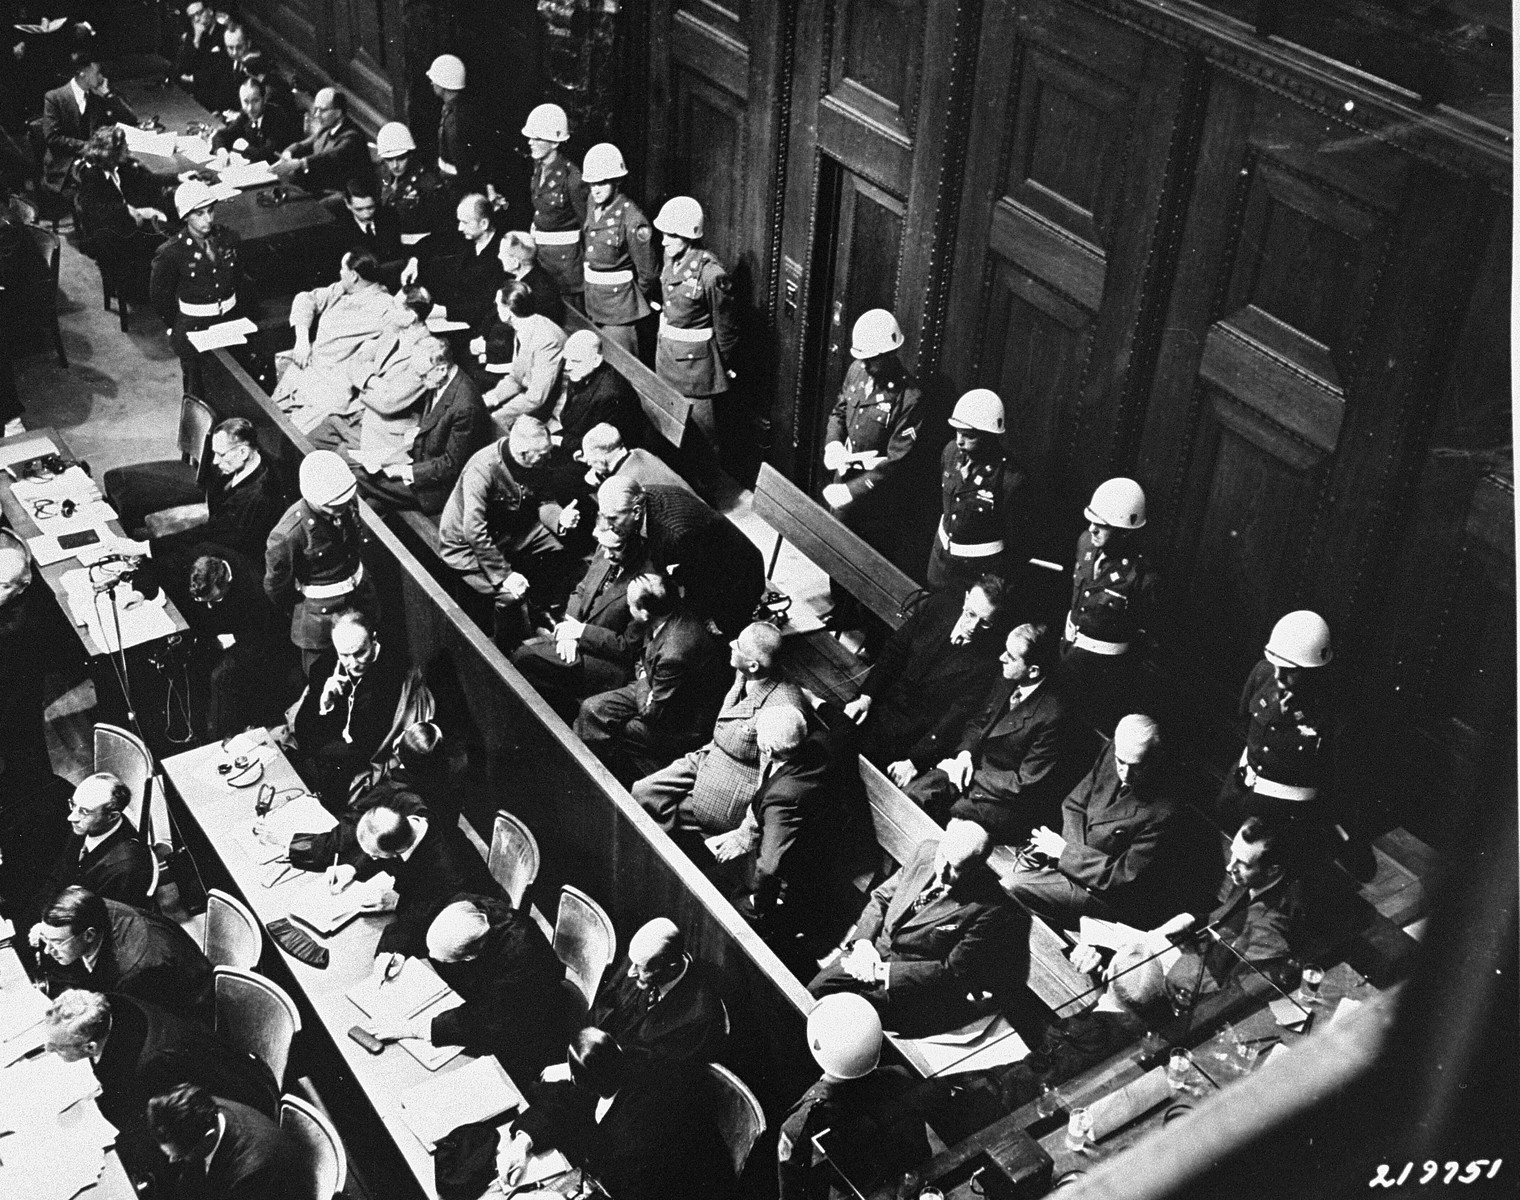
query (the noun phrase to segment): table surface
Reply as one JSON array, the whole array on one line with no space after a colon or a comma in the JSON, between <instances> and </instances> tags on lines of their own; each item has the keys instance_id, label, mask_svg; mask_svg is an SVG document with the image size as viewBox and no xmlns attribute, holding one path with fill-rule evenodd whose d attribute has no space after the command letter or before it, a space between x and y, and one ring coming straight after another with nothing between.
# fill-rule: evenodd
<instances>
[{"instance_id":1,"label":"table surface","mask_svg":"<svg viewBox=\"0 0 1520 1200\"><path fill-rule=\"evenodd\" d=\"M329 967L318 970L279 950L349 1068L383 1121L425 1195L437 1200L432 1158L400 1115L400 1096L409 1088L438 1074L456 1071L473 1060L463 1053L432 1073L398 1044L389 1043L379 1055L370 1055L345 1035L349 1029L367 1018L345 995L372 972L376 944L387 920L386 916L361 916L322 942L330 952ZM266 889L261 881L280 868L258 865L241 845L251 832L256 788L232 788L215 770L227 756L217 742L166 759L160 764L170 784L222 860L242 896L264 924L286 915L304 895L327 891L322 874L292 871L284 881ZM284 754L266 739L263 781L278 790L306 788Z\"/></svg>"},{"instance_id":2,"label":"table surface","mask_svg":"<svg viewBox=\"0 0 1520 1200\"><path fill-rule=\"evenodd\" d=\"M74 624L65 589L61 581L64 574L81 566L75 558L68 558L48 566L34 566L34 571L45 579L66 619L75 630L87 653L93 658L107 652L95 642L87 627ZM9 475L0 470L0 506L14 531L23 538L31 538L42 532L25 505L13 495ZM0 440L0 448L30 441L50 442L53 448L65 458L73 457L61 433L49 428L41 428ZM172 619L177 631L185 632L189 625L172 601L166 598L165 611ZM121 537L127 536L118 520L112 519L106 527ZM46 448L39 447L39 454L47 452Z\"/></svg>"},{"instance_id":3,"label":"table surface","mask_svg":"<svg viewBox=\"0 0 1520 1200\"><path fill-rule=\"evenodd\" d=\"M98 1182L76 1194L75 1200L136 1200L136 1192L117 1152L112 1149L106 1151L104 1168ZM15 950L8 946L0 949L0 989L31 987L31 982Z\"/></svg>"}]
</instances>

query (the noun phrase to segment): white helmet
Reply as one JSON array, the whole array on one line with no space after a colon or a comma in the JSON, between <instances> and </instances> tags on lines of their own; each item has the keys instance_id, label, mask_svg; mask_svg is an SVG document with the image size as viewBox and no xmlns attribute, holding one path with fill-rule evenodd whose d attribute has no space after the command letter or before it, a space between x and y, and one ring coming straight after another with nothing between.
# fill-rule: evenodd
<instances>
[{"instance_id":1,"label":"white helmet","mask_svg":"<svg viewBox=\"0 0 1520 1200\"><path fill-rule=\"evenodd\" d=\"M693 198L686 196L676 196L666 201L662 206L653 223L656 230L690 240L702 238L704 230L704 215L700 204Z\"/></svg>"},{"instance_id":2,"label":"white helmet","mask_svg":"<svg viewBox=\"0 0 1520 1200\"><path fill-rule=\"evenodd\" d=\"M953 428L1001 435L1005 429L1005 416L1003 403L998 395L989 389L979 388L965 392L958 400L948 421Z\"/></svg>"},{"instance_id":3,"label":"white helmet","mask_svg":"<svg viewBox=\"0 0 1520 1200\"><path fill-rule=\"evenodd\" d=\"M1146 503L1144 491L1135 480L1124 477L1116 477L1098 485L1084 514L1087 520L1095 524L1123 530L1139 529L1146 524Z\"/></svg>"},{"instance_id":4,"label":"white helmet","mask_svg":"<svg viewBox=\"0 0 1520 1200\"><path fill-rule=\"evenodd\" d=\"M444 54L435 58L428 69L427 78L436 85L444 89L458 91L463 90L466 85L466 72L464 64L456 55Z\"/></svg>"},{"instance_id":5,"label":"white helmet","mask_svg":"<svg viewBox=\"0 0 1520 1200\"><path fill-rule=\"evenodd\" d=\"M313 450L301 460L298 474L300 494L307 503L318 506L330 506L343 503L352 498L357 489L356 480L350 468L338 454L329 450Z\"/></svg>"},{"instance_id":6,"label":"white helmet","mask_svg":"<svg viewBox=\"0 0 1520 1200\"><path fill-rule=\"evenodd\" d=\"M568 120L564 109L557 104L545 103L537 106L531 110L520 133L526 138L562 143L568 139Z\"/></svg>"},{"instance_id":7,"label":"white helmet","mask_svg":"<svg viewBox=\"0 0 1520 1200\"><path fill-rule=\"evenodd\" d=\"M870 1074L878 1065L883 1035L881 1020L874 1007L863 996L852 993L836 993L821 998L808 1015L806 1028L809 1048L816 1062L828 1076L841 1080L854 1080Z\"/></svg>"},{"instance_id":8,"label":"white helmet","mask_svg":"<svg viewBox=\"0 0 1520 1200\"><path fill-rule=\"evenodd\" d=\"M624 178L628 173L621 151L614 144L603 142L592 146L585 155L582 172L583 182L589 185Z\"/></svg>"},{"instance_id":9,"label":"white helmet","mask_svg":"<svg viewBox=\"0 0 1520 1200\"><path fill-rule=\"evenodd\" d=\"M179 185L174 192L174 202L178 215L182 218L194 211L217 203L212 187L200 180L192 179Z\"/></svg>"},{"instance_id":10,"label":"white helmet","mask_svg":"<svg viewBox=\"0 0 1520 1200\"><path fill-rule=\"evenodd\" d=\"M1297 610L1287 614L1278 620L1265 647L1265 656L1275 665L1285 667L1318 668L1329 663L1333 656L1330 627L1320 615L1310 610Z\"/></svg>"},{"instance_id":11,"label":"white helmet","mask_svg":"<svg viewBox=\"0 0 1520 1200\"><path fill-rule=\"evenodd\" d=\"M397 157L413 152L417 149L413 136L405 124L393 121L385 124L379 129L376 139L376 148L378 156L383 159Z\"/></svg>"},{"instance_id":12,"label":"white helmet","mask_svg":"<svg viewBox=\"0 0 1520 1200\"><path fill-rule=\"evenodd\" d=\"M855 321L852 332L851 356L858 360L872 358L894 351L903 345L904 338L895 317L885 309L872 309L864 313Z\"/></svg>"}]
</instances>

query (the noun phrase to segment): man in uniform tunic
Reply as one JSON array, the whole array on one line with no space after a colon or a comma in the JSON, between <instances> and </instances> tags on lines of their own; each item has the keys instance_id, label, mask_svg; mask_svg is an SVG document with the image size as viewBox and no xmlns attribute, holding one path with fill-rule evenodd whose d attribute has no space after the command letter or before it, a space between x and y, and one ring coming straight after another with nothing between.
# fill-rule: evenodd
<instances>
[{"instance_id":1,"label":"man in uniform tunic","mask_svg":"<svg viewBox=\"0 0 1520 1200\"><path fill-rule=\"evenodd\" d=\"M1013 584L1016 556L1008 544L1016 516L1016 497L1023 483L1022 473L1007 459L1001 441L1005 429L1004 406L998 394L986 389L974 389L962 395L948 420L956 435L942 453L942 517L933 542L927 568L927 587L936 591L968 586L984 573L992 572Z\"/></svg>"},{"instance_id":2,"label":"man in uniform tunic","mask_svg":"<svg viewBox=\"0 0 1520 1200\"><path fill-rule=\"evenodd\" d=\"M372 617L378 609L375 590L362 564L362 528L355 501L358 486L348 465L333 451L315 450L303 458L299 472L300 499L291 505L269 536L266 551L265 592L278 611L291 611L291 640L301 652L303 669L309 670L313 661L330 646L333 616L351 606Z\"/></svg>"},{"instance_id":3,"label":"man in uniform tunic","mask_svg":"<svg viewBox=\"0 0 1520 1200\"><path fill-rule=\"evenodd\" d=\"M381 160L380 181L382 206L395 212L402 246L411 254L425 256L447 230L450 217L450 202L447 191L437 172L416 158L416 142L407 126L399 122L389 122L379 130L376 141L377 153Z\"/></svg>"},{"instance_id":4,"label":"man in uniform tunic","mask_svg":"<svg viewBox=\"0 0 1520 1200\"><path fill-rule=\"evenodd\" d=\"M199 353L188 338L188 333L231 319L238 302L238 234L214 224L215 195L207 184L191 179L175 190L175 207L186 223L179 233L165 241L154 257L150 280L150 295L153 306L170 331L170 342L180 360L184 393L199 396L205 395Z\"/></svg>"},{"instance_id":5,"label":"man in uniform tunic","mask_svg":"<svg viewBox=\"0 0 1520 1200\"><path fill-rule=\"evenodd\" d=\"M487 190L489 173L485 161L486 148L482 121L469 97L465 96L466 68L461 59L451 53L435 57L426 74L441 104L438 133L438 169L452 195L459 199L472 192Z\"/></svg>"},{"instance_id":6,"label":"man in uniform tunic","mask_svg":"<svg viewBox=\"0 0 1520 1200\"><path fill-rule=\"evenodd\" d=\"M876 549L891 555L902 521L889 482L917 440L921 391L897 355L904 339L895 317L884 309L873 309L861 315L853 326L850 352L853 359L828 421L822 462L833 477L822 492L832 514ZM857 629L864 618L864 608L844 589L831 581L834 626L843 629Z\"/></svg>"},{"instance_id":7,"label":"man in uniform tunic","mask_svg":"<svg viewBox=\"0 0 1520 1200\"><path fill-rule=\"evenodd\" d=\"M620 189L620 181L628 175L620 149L609 143L598 143L587 152L581 177L590 188L590 204L585 217L583 245L584 306L587 316L600 327L605 338L636 355L639 351L640 331L652 311L650 298L659 294L659 273L653 248L651 226L641 210Z\"/></svg>"},{"instance_id":8,"label":"man in uniform tunic","mask_svg":"<svg viewBox=\"0 0 1520 1200\"><path fill-rule=\"evenodd\" d=\"M691 417L717 456L720 446L713 398L727 392L736 376L735 357L738 340L729 275L715 256L700 243L704 233L704 212L693 198L679 195L663 204L653 225L663 236L664 260L660 275L662 309L660 314L655 357L656 373L692 402Z\"/></svg>"},{"instance_id":9,"label":"man in uniform tunic","mask_svg":"<svg viewBox=\"0 0 1520 1200\"><path fill-rule=\"evenodd\" d=\"M541 104L531 111L522 130L534 162L529 188L533 212L531 233L538 250L538 261L553 278L563 296L578 303L583 287L581 233L586 214L586 191L579 168L562 153L560 147L569 138L565 110L554 104Z\"/></svg>"}]
</instances>

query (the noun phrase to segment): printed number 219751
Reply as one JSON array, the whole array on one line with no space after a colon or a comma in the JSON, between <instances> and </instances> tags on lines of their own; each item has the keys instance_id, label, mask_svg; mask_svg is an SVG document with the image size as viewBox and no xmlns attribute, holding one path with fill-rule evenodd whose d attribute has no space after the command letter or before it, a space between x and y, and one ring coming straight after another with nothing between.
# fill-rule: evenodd
<instances>
[{"instance_id":1,"label":"printed number 219751","mask_svg":"<svg viewBox=\"0 0 1520 1200\"><path fill-rule=\"evenodd\" d=\"M1390 1164L1379 1164L1376 1175L1368 1181L1368 1187L1392 1188L1409 1181L1421 1186L1437 1182L1437 1176L1442 1184L1460 1183L1467 1184L1482 1178L1492 1179L1496 1176L1502 1164L1502 1159L1478 1159L1470 1161L1464 1166L1456 1161L1449 1161L1443 1164L1430 1160L1423 1162L1419 1179L1409 1180L1416 1164L1408 1161L1396 1177L1390 1174Z\"/></svg>"}]
</instances>

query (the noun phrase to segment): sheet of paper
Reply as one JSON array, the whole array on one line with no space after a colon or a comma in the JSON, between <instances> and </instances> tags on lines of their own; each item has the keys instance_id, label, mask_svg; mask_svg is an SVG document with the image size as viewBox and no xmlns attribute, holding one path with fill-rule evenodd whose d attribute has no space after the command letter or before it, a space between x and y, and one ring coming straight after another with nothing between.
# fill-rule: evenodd
<instances>
[{"instance_id":1,"label":"sheet of paper","mask_svg":"<svg viewBox=\"0 0 1520 1200\"><path fill-rule=\"evenodd\" d=\"M0 1047L17 1043L25 1032L32 1028L40 1027L39 1023L50 1007L50 1001L36 987L14 986L0 989Z\"/></svg>"},{"instance_id":2,"label":"sheet of paper","mask_svg":"<svg viewBox=\"0 0 1520 1200\"><path fill-rule=\"evenodd\" d=\"M421 1143L431 1152L442 1137L461 1125L494 1120L513 1110L520 1110L524 1105L523 1098L494 1057L488 1056L473 1061L461 1069L433 1077L405 1091L401 1097L401 1115Z\"/></svg>"},{"instance_id":3,"label":"sheet of paper","mask_svg":"<svg viewBox=\"0 0 1520 1200\"><path fill-rule=\"evenodd\" d=\"M42 436L35 436L4 446L0 446L0 467L8 468L14 464L28 461L55 452L56 448L49 438Z\"/></svg>"},{"instance_id":4,"label":"sheet of paper","mask_svg":"<svg viewBox=\"0 0 1520 1200\"><path fill-rule=\"evenodd\" d=\"M11 488L18 500L30 505L34 502L49 501L60 503L64 500L72 500L78 506L101 499L101 493L94 480L78 465L68 467L64 472L50 479L28 479L17 481Z\"/></svg>"},{"instance_id":5,"label":"sheet of paper","mask_svg":"<svg viewBox=\"0 0 1520 1200\"><path fill-rule=\"evenodd\" d=\"M211 187L210 191L213 198L218 202L233 199L240 193L238 188L226 182L219 182Z\"/></svg>"},{"instance_id":6,"label":"sheet of paper","mask_svg":"<svg viewBox=\"0 0 1520 1200\"><path fill-rule=\"evenodd\" d=\"M392 979L383 982L373 973L347 992L347 998L371 1019L387 1021L408 1021L441 997L453 992L426 960L406 957L402 970Z\"/></svg>"},{"instance_id":7,"label":"sheet of paper","mask_svg":"<svg viewBox=\"0 0 1520 1200\"><path fill-rule=\"evenodd\" d=\"M278 177L270 169L266 162L235 164L220 169L220 181L239 190L278 182Z\"/></svg>"},{"instance_id":8,"label":"sheet of paper","mask_svg":"<svg viewBox=\"0 0 1520 1200\"><path fill-rule=\"evenodd\" d=\"M21 1132L39 1123L49 1123L71 1105L99 1094L99 1086L88 1059L70 1063L53 1054L45 1053L38 1057L13 1064L0 1071L0 1129Z\"/></svg>"},{"instance_id":9,"label":"sheet of paper","mask_svg":"<svg viewBox=\"0 0 1520 1200\"><path fill-rule=\"evenodd\" d=\"M547 1153L535 1153L529 1159L522 1174L514 1180L512 1186L526 1190L537 1184L570 1171L573 1167L560 1151L552 1150ZM498 1178L505 1173L509 1165L505 1159L511 1145L509 1139L501 1138L498 1145Z\"/></svg>"},{"instance_id":10,"label":"sheet of paper","mask_svg":"<svg viewBox=\"0 0 1520 1200\"><path fill-rule=\"evenodd\" d=\"M88 1141L74 1142L55 1128L46 1134L39 1133L5 1138L5 1152L0 1158L0 1195L8 1197L25 1197L29 1200L68 1200L99 1181L105 1165L104 1148L90 1145Z\"/></svg>"},{"instance_id":11,"label":"sheet of paper","mask_svg":"<svg viewBox=\"0 0 1520 1200\"><path fill-rule=\"evenodd\" d=\"M365 903L371 892L354 884L344 891L335 894L324 891L309 890L292 904L290 917L324 937L336 932L362 913L380 911Z\"/></svg>"},{"instance_id":12,"label":"sheet of paper","mask_svg":"<svg viewBox=\"0 0 1520 1200\"><path fill-rule=\"evenodd\" d=\"M1104 920L1083 916L1079 923L1079 940L1094 946L1114 949L1118 949L1145 939L1145 932L1120 922Z\"/></svg>"},{"instance_id":13,"label":"sheet of paper","mask_svg":"<svg viewBox=\"0 0 1520 1200\"><path fill-rule=\"evenodd\" d=\"M229 346L246 344L248 334L256 332L257 326L245 317L212 325L204 330L192 331L187 335L198 351L204 351Z\"/></svg>"},{"instance_id":14,"label":"sheet of paper","mask_svg":"<svg viewBox=\"0 0 1520 1200\"><path fill-rule=\"evenodd\" d=\"M166 610L166 599L161 592L156 601L142 601L126 608L122 600L107 593L92 596L89 607L80 614L71 596L71 610L86 619L75 622L86 627L97 646L112 653L169 636L177 632L177 626Z\"/></svg>"},{"instance_id":15,"label":"sheet of paper","mask_svg":"<svg viewBox=\"0 0 1520 1200\"><path fill-rule=\"evenodd\" d=\"M303 833L312 834L326 833L337 827L339 820L324 808L316 797L304 792L283 804L262 819L262 825L271 837L281 841L286 847L294 835Z\"/></svg>"},{"instance_id":16,"label":"sheet of paper","mask_svg":"<svg viewBox=\"0 0 1520 1200\"><path fill-rule=\"evenodd\" d=\"M1335 1023L1349 1016L1362 1007L1365 1002L1351 997L1342 997L1330 1018L1330 1023Z\"/></svg>"},{"instance_id":17,"label":"sheet of paper","mask_svg":"<svg viewBox=\"0 0 1520 1200\"><path fill-rule=\"evenodd\" d=\"M1289 998L1279 997L1270 1002L1269 1009L1277 1024L1285 1029L1296 1030L1302 1028L1308 1019L1308 1014Z\"/></svg>"},{"instance_id":18,"label":"sheet of paper","mask_svg":"<svg viewBox=\"0 0 1520 1200\"><path fill-rule=\"evenodd\" d=\"M47 566L71 558L79 558L82 552L88 549L98 549L105 537L109 536L109 531L102 526L94 528L97 540L91 546L68 549L60 546L58 538L44 534L27 539L27 545L35 562L41 566Z\"/></svg>"},{"instance_id":19,"label":"sheet of paper","mask_svg":"<svg viewBox=\"0 0 1520 1200\"><path fill-rule=\"evenodd\" d=\"M176 135L171 132L155 133L122 123L117 126L124 132L126 147L129 152L135 154L145 153L170 158L174 157L176 145Z\"/></svg>"},{"instance_id":20,"label":"sheet of paper","mask_svg":"<svg viewBox=\"0 0 1520 1200\"><path fill-rule=\"evenodd\" d=\"M429 1071L436 1071L463 1053L463 1047L455 1045L445 1046L436 1046L424 1039L403 1038L398 1045ZM463 1003L462 998L452 993L436 1002L436 1008L427 1010L426 1015L429 1019L438 1013Z\"/></svg>"},{"instance_id":21,"label":"sheet of paper","mask_svg":"<svg viewBox=\"0 0 1520 1200\"><path fill-rule=\"evenodd\" d=\"M911 1040L910 1045L927 1063L931 1072L938 1075L947 1075L1000 1066L1019 1061L1029 1055L1028 1046L1007 1021L999 1015L988 1025L981 1018L969 1027L983 1026L982 1032L969 1042L958 1041L946 1043L938 1038Z\"/></svg>"},{"instance_id":22,"label":"sheet of paper","mask_svg":"<svg viewBox=\"0 0 1520 1200\"><path fill-rule=\"evenodd\" d=\"M212 156L212 151L207 138L197 136L177 135L175 139L175 149L177 154L198 165L208 162Z\"/></svg>"},{"instance_id":23,"label":"sheet of paper","mask_svg":"<svg viewBox=\"0 0 1520 1200\"><path fill-rule=\"evenodd\" d=\"M102 527L115 518L116 513L109 503L102 499L77 506L70 517L62 516L60 507L44 510L52 515L32 515L42 533L55 537L61 537L84 530Z\"/></svg>"},{"instance_id":24,"label":"sheet of paper","mask_svg":"<svg viewBox=\"0 0 1520 1200\"><path fill-rule=\"evenodd\" d=\"M35 23L19 23L14 26L18 31L35 34L50 34L56 32L63 27L66 22L67 18L63 17L45 18Z\"/></svg>"}]
</instances>

